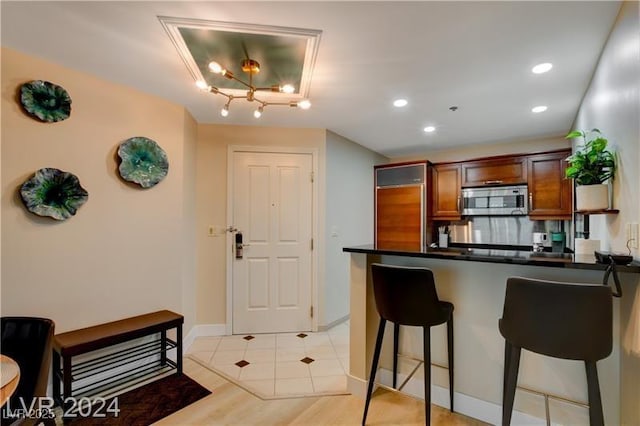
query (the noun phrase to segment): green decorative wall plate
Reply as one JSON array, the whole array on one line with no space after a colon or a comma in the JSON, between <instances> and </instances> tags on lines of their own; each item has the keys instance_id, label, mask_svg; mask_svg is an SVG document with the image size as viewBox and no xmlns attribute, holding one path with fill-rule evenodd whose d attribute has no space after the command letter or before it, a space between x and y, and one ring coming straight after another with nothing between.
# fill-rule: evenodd
<instances>
[{"instance_id":1,"label":"green decorative wall plate","mask_svg":"<svg viewBox=\"0 0 640 426\"><path fill-rule=\"evenodd\" d=\"M169 165L165 151L154 141L145 137L132 137L121 144L118 150L118 155L122 160L119 166L119 172L122 178L128 181L136 183L144 188L148 188L155 185L165 178L168 172Z\"/></svg>"},{"instance_id":2,"label":"green decorative wall plate","mask_svg":"<svg viewBox=\"0 0 640 426\"><path fill-rule=\"evenodd\" d=\"M23 183L20 189L20 194L23 202L29 211L40 216L47 216L62 221L74 216L76 212L88 199L88 192L81 186L78 178L74 174L53 168L43 168L36 171L34 176Z\"/></svg>"},{"instance_id":3,"label":"green decorative wall plate","mask_svg":"<svg viewBox=\"0 0 640 426\"><path fill-rule=\"evenodd\" d=\"M32 116L44 122L56 122L64 120L70 116L71 110L71 99L67 91L62 87L47 81L35 80L21 85L21 102L24 109Z\"/></svg>"}]
</instances>

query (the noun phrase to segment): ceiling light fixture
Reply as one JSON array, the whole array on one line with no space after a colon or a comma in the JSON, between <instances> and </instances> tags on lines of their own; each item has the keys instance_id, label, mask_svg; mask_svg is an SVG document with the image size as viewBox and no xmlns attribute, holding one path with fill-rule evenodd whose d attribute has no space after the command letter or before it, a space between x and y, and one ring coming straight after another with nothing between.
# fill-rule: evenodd
<instances>
[{"instance_id":1,"label":"ceiling light fixture","mask_svg":"<svg viewBox=\"0 0 640 426\"><path fill-rule=\"evenodd\" d=\"M429 132L433 132L437 129L433 126L428 126L424 128L424 132L431 133Z\"/></svg>"},{"instance_id":2,"label":"ceiling light fixture","mask_svg":"<svg viewBox=\"0 0 640 426\"><path fill-rule=\"evenodd\" d=\"M284 93L291 94L295 92L295 89L293 85L289 84L286 84L282 86L281 91L282 92Z\"/></svg>"},{"instance_id":3,"label":"ceiling light fixture","mask_svg":"<svg viewBox=\"0 0 640 426\"><path fill-rule=\"evenodd\" d=\"M543 106L543 105L541 106L537 106L531 109L533 110L530 110L534 113L539 113L543 112L547 110L547 106Z\"/></svg>"},{"instance_id":4,"label":"ceiling light fixture","mask_svg":"<svg viewBox=\"0 0 640 426\"><path fill-rule=\"evenodd\" d=\"M396 99L393 103L394 106L397 107L403 107L407 105L408 103L409 102L405 99Z\"/></svg>"},{"instance_id":5,"label":"ceiling light fixture","mask_svg":"<svg viewBox=\"0 0 640 426\"><path fill-rule=\"evenodd\" d=\"M310 101L306 99L298 101L275 102L262 100L256 97L257 92L275 92L289 94L293 94L295 90L294 86L290 84L278 85L273 85L269 87L256 87L253 83L253 77L260 72L260 65L256 60L250 59L244 59L242 62L242 71L248 74L248 82L243 81L237 77L230 71L221 66L218 62L212 61L207 65L210 71L240 83L248 88L245 96L235 96L224 92L224 90L210 85L202 80L196 81L196 86L200 89L207 92L221 95L226 97L227 101L221 111L221 115L226 118L229 114L230 103L236 99L245 99L250 102L255 102L259 104L258 108L254 112L254 117L257 118L261 117L265 107L271 105L281 105L293 107L297 107L301 109L309 109L311 105Z\"/></svg>"},{"instance_id":6,"label":"ceiling light fixture","mask_svg":"<svg viewBox=\"0 0 640 426\"><path fill-rule=\"evenodd\" d=\"M542 63L537 65L532 68L532 72L536 74L540 74L548 72L554 66L550 63Z\"/></svg>"}]
</instances>

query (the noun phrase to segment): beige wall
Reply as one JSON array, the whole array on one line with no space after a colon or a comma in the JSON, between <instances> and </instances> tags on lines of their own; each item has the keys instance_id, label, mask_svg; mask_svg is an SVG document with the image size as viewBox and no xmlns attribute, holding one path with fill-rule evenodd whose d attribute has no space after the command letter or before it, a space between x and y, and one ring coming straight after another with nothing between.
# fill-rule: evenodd
<instances>
[{"instance_id":1,"label":"beige wall","mask_svg":"<svg viewBox=\"0 0 640 426\"><path fill-rule=\"evenodd\" d=\"M640 180L640 170L638 166L640 158L640 129L639 125L640 109L640 49L638 7L638 2L626 2L622 8L614 29L605 47L601 59L577 116L575 128L588 130L596 127L609 139L611 146L617 153L618 169L613 185L613 206L620 210L619 214L601 218L604 227L597 231L607 241L606 245L616 251L626 251L626 223L640 222L640 196L638 192L638 184ZM640 250L632 249L635 258L640 258Z\"/></svg>"},{"instance_id":2,"label":"beige wall","mask_svg":"<svg viewBox=\"0 0 640 426\"><path fill-rule=\"evenodd\" d=\"M569 148L572 144L561 136L555 137L543 138L488 144L472 145L448 149L430 150L415 155L392 158L392 162L410 161L426 159L434 163L468 160L478 158L514 154L542 152Z\"/></svg>"},{"instance_id":3,"label":"beige wall","mask_svg":"<svg viewBox=\"0 0 640 426\"><path fill-rule=\"evenodd\" d=\"M613 206L621 211L618 215L595 217L592 223L595 235L602 239L602 247L626 253L626 224L640 222L640 194L637 189L640 182L640 125L638 119L640 115L640 31L639 4L636 0L623 3L613 30L605 47L590 86L586 93L574 126L579 129L600 129L618 153L619 167L613 186ZM621 424L636 425L640 416L640 398L638 385L640 378L640 280L636 275L631 286L625 287L625 294L620 302L620 310L623 340L620 354L622 374L621 381ZM636 248L631 251L636 260L640 258L640 250Z\"/></svg>"},{"instance_id":4,"label":"beige wall","mask_svg":"<svg viewBox=\"0 0 640 426\"><path fill-rule=\"evenodd\" d=\"M185 118L184 131L183 192L182 210L183 222L182 275L182 311L189 313L184 327L187 332L195 325L196 303L196 203L197 122L185 109L184 114Z\"/></svg>"},{"instance_id":5,"label":"beige wall","mask_svg":"<svg viewBox=\"0 0 640 426\"><path fill-rule=\"evenodd\" d=\"M181 106L33 57L2 48L2 173L1 177L2 315L33 315L53 318L58 332L161 309L169 309L184 313L188 323L192 323L194 313L182 299L190 294L183 282L193 275L185 257L194 214L183 202L193 197L194 176L190 169L195 157L194 122ZM89 193L89 200L75 216L64 222L35 216L25 209L17 192L20 185L41 167L54 167L74 173ZM170 166L167 178L154 187L146 190L123 182L117 172L116 150L120 143L132 136L146 136L156 141L167 153ZM31 118L23 112L16 98L20 85L33 79L44 79L63 86L72 96L72 117L59 123L42 123Z\"/></svg>"},{"instance_id":6,"label":"beige wall","mask_svg":"<svg viewBox=\"0 0 640 426\"><path fill-rule=\"evenodd\" d=\"M243 146L270 146L314 148L318 150L318 162L319 168L317 177L319 193L317 214L318 232L318 283L320 287L324 281L324 258L323 249L325 192L324 183L326 150L325 146L326 132L322 129L289 129L252 126L210 125L198 125L196 206L197 216L196 237L197 255L197 324L226 324L226 257L228 252L225 235L208 237L208 226L223 228L232 225L227 219L227 163L228 147L232 145Z\"/></svg>"}]
</instances>

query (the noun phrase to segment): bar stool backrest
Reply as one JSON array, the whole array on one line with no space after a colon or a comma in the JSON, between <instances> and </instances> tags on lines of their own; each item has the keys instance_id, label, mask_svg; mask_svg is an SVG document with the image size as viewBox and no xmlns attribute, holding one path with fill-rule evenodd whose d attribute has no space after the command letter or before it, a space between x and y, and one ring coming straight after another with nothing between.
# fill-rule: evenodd
<instances>
[{"instance_id":1,"label":"bar stool backrest","mask_svg":"<svg viewBox=\"0 0 640 426\"><path fill-rule=\"evenodd\" d=\"M538 353L557 358L590 361L596 361L607 357L612 352L612 296L610 287L606 286L554 282L515 277L511 277L507 281L503 315L499 322L499 328L503 337L513 345Z\"/></svg>"},{"instance_id":2,"label":"bar stool backrest","mask_svg":"<svg viewBox=\"0 0 640 426\"><path fill-rule=\"evenodd\" d=\"M445 323L450 313L442 309L437 294L432 271L427 268L406 267L377 264L372 264L371 266L375 299L377 310L382 318L397 324L416 326L431 326Z\"/></svg>"}]
</instances>

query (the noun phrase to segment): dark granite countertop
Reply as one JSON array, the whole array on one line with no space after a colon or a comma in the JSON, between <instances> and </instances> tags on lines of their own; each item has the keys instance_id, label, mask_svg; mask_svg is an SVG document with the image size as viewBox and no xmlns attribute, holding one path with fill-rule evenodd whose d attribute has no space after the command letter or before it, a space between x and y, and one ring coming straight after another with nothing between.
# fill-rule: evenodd
<instances>
[{"instance_id":1,"label":"dark granite countertop","mask_svg":"<svg viewBox=\"0 0 640 426\"><path fill-rule=\"evenodd\" d=\"M465 247L439 248L424 247L420 248L390 247L381 247L370 244L366 245L347 247L343 248L343 252L427 258L509 264L516 264L549 267L579 269L599 270L604 271L608 265L596 263L594 255L577 255L572 253L536 252L520 250L507 250L495 248L469 248ZM634 260L631 264L624 266L620 265L616 266L617 272L632 273L640 273L640 262Z\"/></svg>"}]
</instances>

